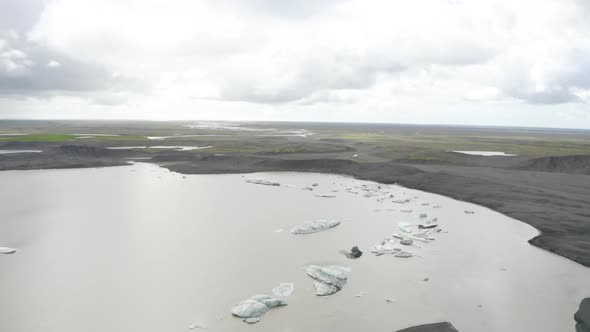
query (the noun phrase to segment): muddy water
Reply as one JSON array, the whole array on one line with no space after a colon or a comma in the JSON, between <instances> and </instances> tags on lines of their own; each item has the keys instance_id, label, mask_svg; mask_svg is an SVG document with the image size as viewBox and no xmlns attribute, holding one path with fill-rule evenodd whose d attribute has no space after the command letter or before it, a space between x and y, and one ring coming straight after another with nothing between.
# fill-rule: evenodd
<instances>
[{"instance_id":1,"label":"muddy water","mask_svg":"<svg viewBox=\"0 0 590 332\"><path fill-rule=\"evenodd\" d=\"M124 167L90 169L0 172L0 246L19 248L17 254L0 256L0 331L25 332L71 332L186 331L195 322L214 331L390 331L423 323L449 320L461 331L574 331L572 316L581 298L590 295L590 269L529 245L526 240L538 234L532 227L484 208L436 195L395 186L384 186L334 175L290 173L266 173L243 175L181 175L147 164ZM370 246L398 230L397 222L419 223L420 212L437 218L443 230L433 242L407 249L420 256L406 259L370 255ZM288 306L270 310L257 325L248 325L230 315L231 306L259 292L272 295L271 289L283 282L293 282L296 290L287 298ZM332 264L352 267L347 286L331 297L315 297L312 283L303 270L307 264ZM292 235L287 230L297 223L323 218L344 220L340 227L310 235ZM361 258L351 261L340 252L356 245L365 252ZM262 179L283 184L279 187L246 183L247 179ZM380 199L391 195L412 200L404 205ZM313 191L301 190L318 182ZM315 197L334 194L335 198ZM364 197L368 193L381 196Z\"/></svg>"}]
</instances>

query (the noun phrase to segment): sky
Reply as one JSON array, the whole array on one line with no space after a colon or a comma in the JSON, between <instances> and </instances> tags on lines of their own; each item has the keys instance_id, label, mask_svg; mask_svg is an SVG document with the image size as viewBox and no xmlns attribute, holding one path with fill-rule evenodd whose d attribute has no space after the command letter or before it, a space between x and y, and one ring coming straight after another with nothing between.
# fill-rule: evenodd
<instances>
[{"instance_id":1,"label":"sky","mask_svg":"<svg viewBox=\"0 0 590 332\"><path fill-rule=\"evenodd\" d=\"M367 122L590 128L590 0L576 0L273 0L0 0L0 118L55 119L229 120Z\"/></svg>"}]
</instances>

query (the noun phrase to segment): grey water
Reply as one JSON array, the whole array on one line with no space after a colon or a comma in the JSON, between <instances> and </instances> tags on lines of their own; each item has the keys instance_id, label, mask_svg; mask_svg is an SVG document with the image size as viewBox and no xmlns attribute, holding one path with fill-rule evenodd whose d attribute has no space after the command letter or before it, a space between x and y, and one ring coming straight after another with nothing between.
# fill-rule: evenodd
<instances>
[{"instance_id":1,"label":"grey water","mask_svg":"<svg viewBox=\"0 0 590 332\"><path fill-rule=\"evenodd\" d=\"M212 331L391 331L423 323L450 321L461 331L573 331L573 315L581 298L590 294L590 269L529 245L526 241L539 233L534 228L483 207L393 185L389 186L333 175L290 173L265 173L242 175L181 175L150 164L108 168L0 172L0 245L19 249L16 254L0 256L0 331L21 332L71 332L186 331L196 323ZM419 223L421 212L437 218L442 231L432 242L408 249L418 256L406 258L371 255L370 247L399 230L398 222ZM268 294L283 281L296 285L287 306L270 310L257 325L247 325L229 314L231 307L255 294ZM308 264L350 266L349 281L340 293L327 297L316 297L311 279L303 271ZM288 230L294 225L319 219L337 219L343 222L333 229L309 235L292 235ZM365 254L353 261L341 253L357 245ZM282 186L265 186L245 182L256 178L278 183ZM362 188L370 188L382 196L362 197ZM409 198L408 204L398 204L382 197ZM329 199L315 196L325 194L337 196ZM301 189L316 184L312 191Z\"/></svg>"}]
</instances>

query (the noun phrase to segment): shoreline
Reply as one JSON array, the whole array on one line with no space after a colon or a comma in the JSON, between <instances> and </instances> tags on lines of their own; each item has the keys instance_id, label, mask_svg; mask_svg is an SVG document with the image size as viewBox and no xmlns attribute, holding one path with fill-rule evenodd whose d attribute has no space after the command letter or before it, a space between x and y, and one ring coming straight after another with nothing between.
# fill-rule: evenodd
<instances>
[{"instance_id":1,"label":"shoreline","mask_svg":"<svg viewBox=\"0 0 590 332\"><path fill-rule=\"evenodd\" d=\"M151 163L181 174L243 174L261 172L302 172L344 175L360 180L367 180L383 184L398 184L408 188L424 191L475 204L485 207L525 223L535 228L540 234L528 240L530 244L569 259L590 268L590 226L578 219L586 217L574 213L568 208L569 200L579 195L580 187L584 187L584 183L578 183L580 179L590 182L590 177L583 175L558 174L548 173L547 177L583 177L569 180L577 186L549 196L545 188L539 189L533 184L520 183L523 177L529 176L536 177L538 172L512 171L471 167L467 170L458 166L424 165L414 165L395 162L385 162L365 163L342 159L319 158L315 159L292 159L267 156L215 155L188 155L180 153L164 153L155 155L150 160L138 159L139 162ZM133 160L133 154L128 152L115 152L103 156L95 154L63 158L57 156L40 158L43 154L32 156L26 156L27 162L11 157L17 163L9 164L0 162L0 170L18 170L84 168L123 166ZM496 178L492 176L500 172L511 172ZM544 183L546 179L541 179L544 185L551 187L552 183ZM586 191L590 196L590 186Z\"/></svg>"}]
</instances>

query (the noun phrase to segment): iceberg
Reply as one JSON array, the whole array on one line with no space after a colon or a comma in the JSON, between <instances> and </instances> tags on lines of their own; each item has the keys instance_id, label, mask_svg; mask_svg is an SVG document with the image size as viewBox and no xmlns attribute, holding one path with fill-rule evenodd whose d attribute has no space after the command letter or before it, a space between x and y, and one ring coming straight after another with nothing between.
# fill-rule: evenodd
<instances>
[{"instance_id":1,"label":"iceberg","mask_svg":"<svg viewBox=\"0 0 590 332\"><path fill-rule=\"evenodd\" d=\"M400 230L406 233L412 233L412 228L411 230L412 225L411 223L405 222L398 222L398 226Z\"/></svg>"},{"instance_id":2,"label":"iceberg","mask_svg":"<svg viewBox=\"0 0 590 332\"><path fill-rule=\"evenodd\" d=\"M7 247L0 247L0 254L11 254L16 252L16 249Z\"/></svg>"},{"instance_id":3,"label":"iceberg","mask_svg":"<svg viewBox=\"0 0 590 332\"><path fill-rule=\"evenodd\" d=\"M429 229L438 227L438 224L435 222L429 222L421 224L418 225L419 229Z\"/></svg>"},{"instance_id":4,"label":"iceberg","mask_svg":"<svg viewBox=\"0 0 590 332\"><path fill-rule=\"evenodd\" d=\"M247 300L241 302L233 308L231 309L231 313L235 316L242 318L244 318L244 321L250 324L257 323L260 319L259 317L263 315L272 308L279 306L283 306L287 304L287 303L281 300L276 299L270 296L261 294L263 295L256 295Z\"/></svg>"},{"instance_id":5,"label":"iceberg","mask_svg":"<svg viewBox=\"0 0 590 332\"><path fill-rule=\"evenodd\" d=\"M377 255L378 256L385 254L395 254L401 251L401 249L397 248L394 246L395 242L395 240L391 238L386 238L379 243L375 245L371 251L373 253Z\"/></svg>"},{"instance_id":6,"label":"iceberg","mask_svg":"<svg viewBox=\"0 0 590 332\"><path fill-rule=\"evenodd\" d=\"M277 296L286 297L290 296L294 289L294 284L292 283L280 283L279 285L272 289L273 294Z\"/></svg>"},{"instance_id":7,"label":"iceberg","mask_svg":"<svg viewBox=\"0 0 590 332\"><path fill-rule=\"evenodd\" d=\"M294 226L290 231L293 234L307 234L319 232L328 229L338 226L342 222L334 220L318 220L316 221L309 222Z\"/></svg>"},{"instance_id":8,"label":"iceberg","mask_svg":"<svg viewBox=\"0 0 590 332\"><path fill-rule=\"evenodd\" d=\"M254 180L246 180L246 182L254 184L264 185L271 186L280 186L280 183L268 181L266 180L256 179L252 179Z\"/></svg>"},{"instance_id":9,"label":"iceberg","mask_svg":"<svg viewBox=\"0 0 590 332\"><path fill-rule=\"evenodd\" d=\"M338 266L323 266L309 265L305 271L310 277L314 279L313 284L316 291L316 295L320 296L331 295L341 290L347 281L347 275L351 270L350 268Z\"/></svg>"}]
</instances>

